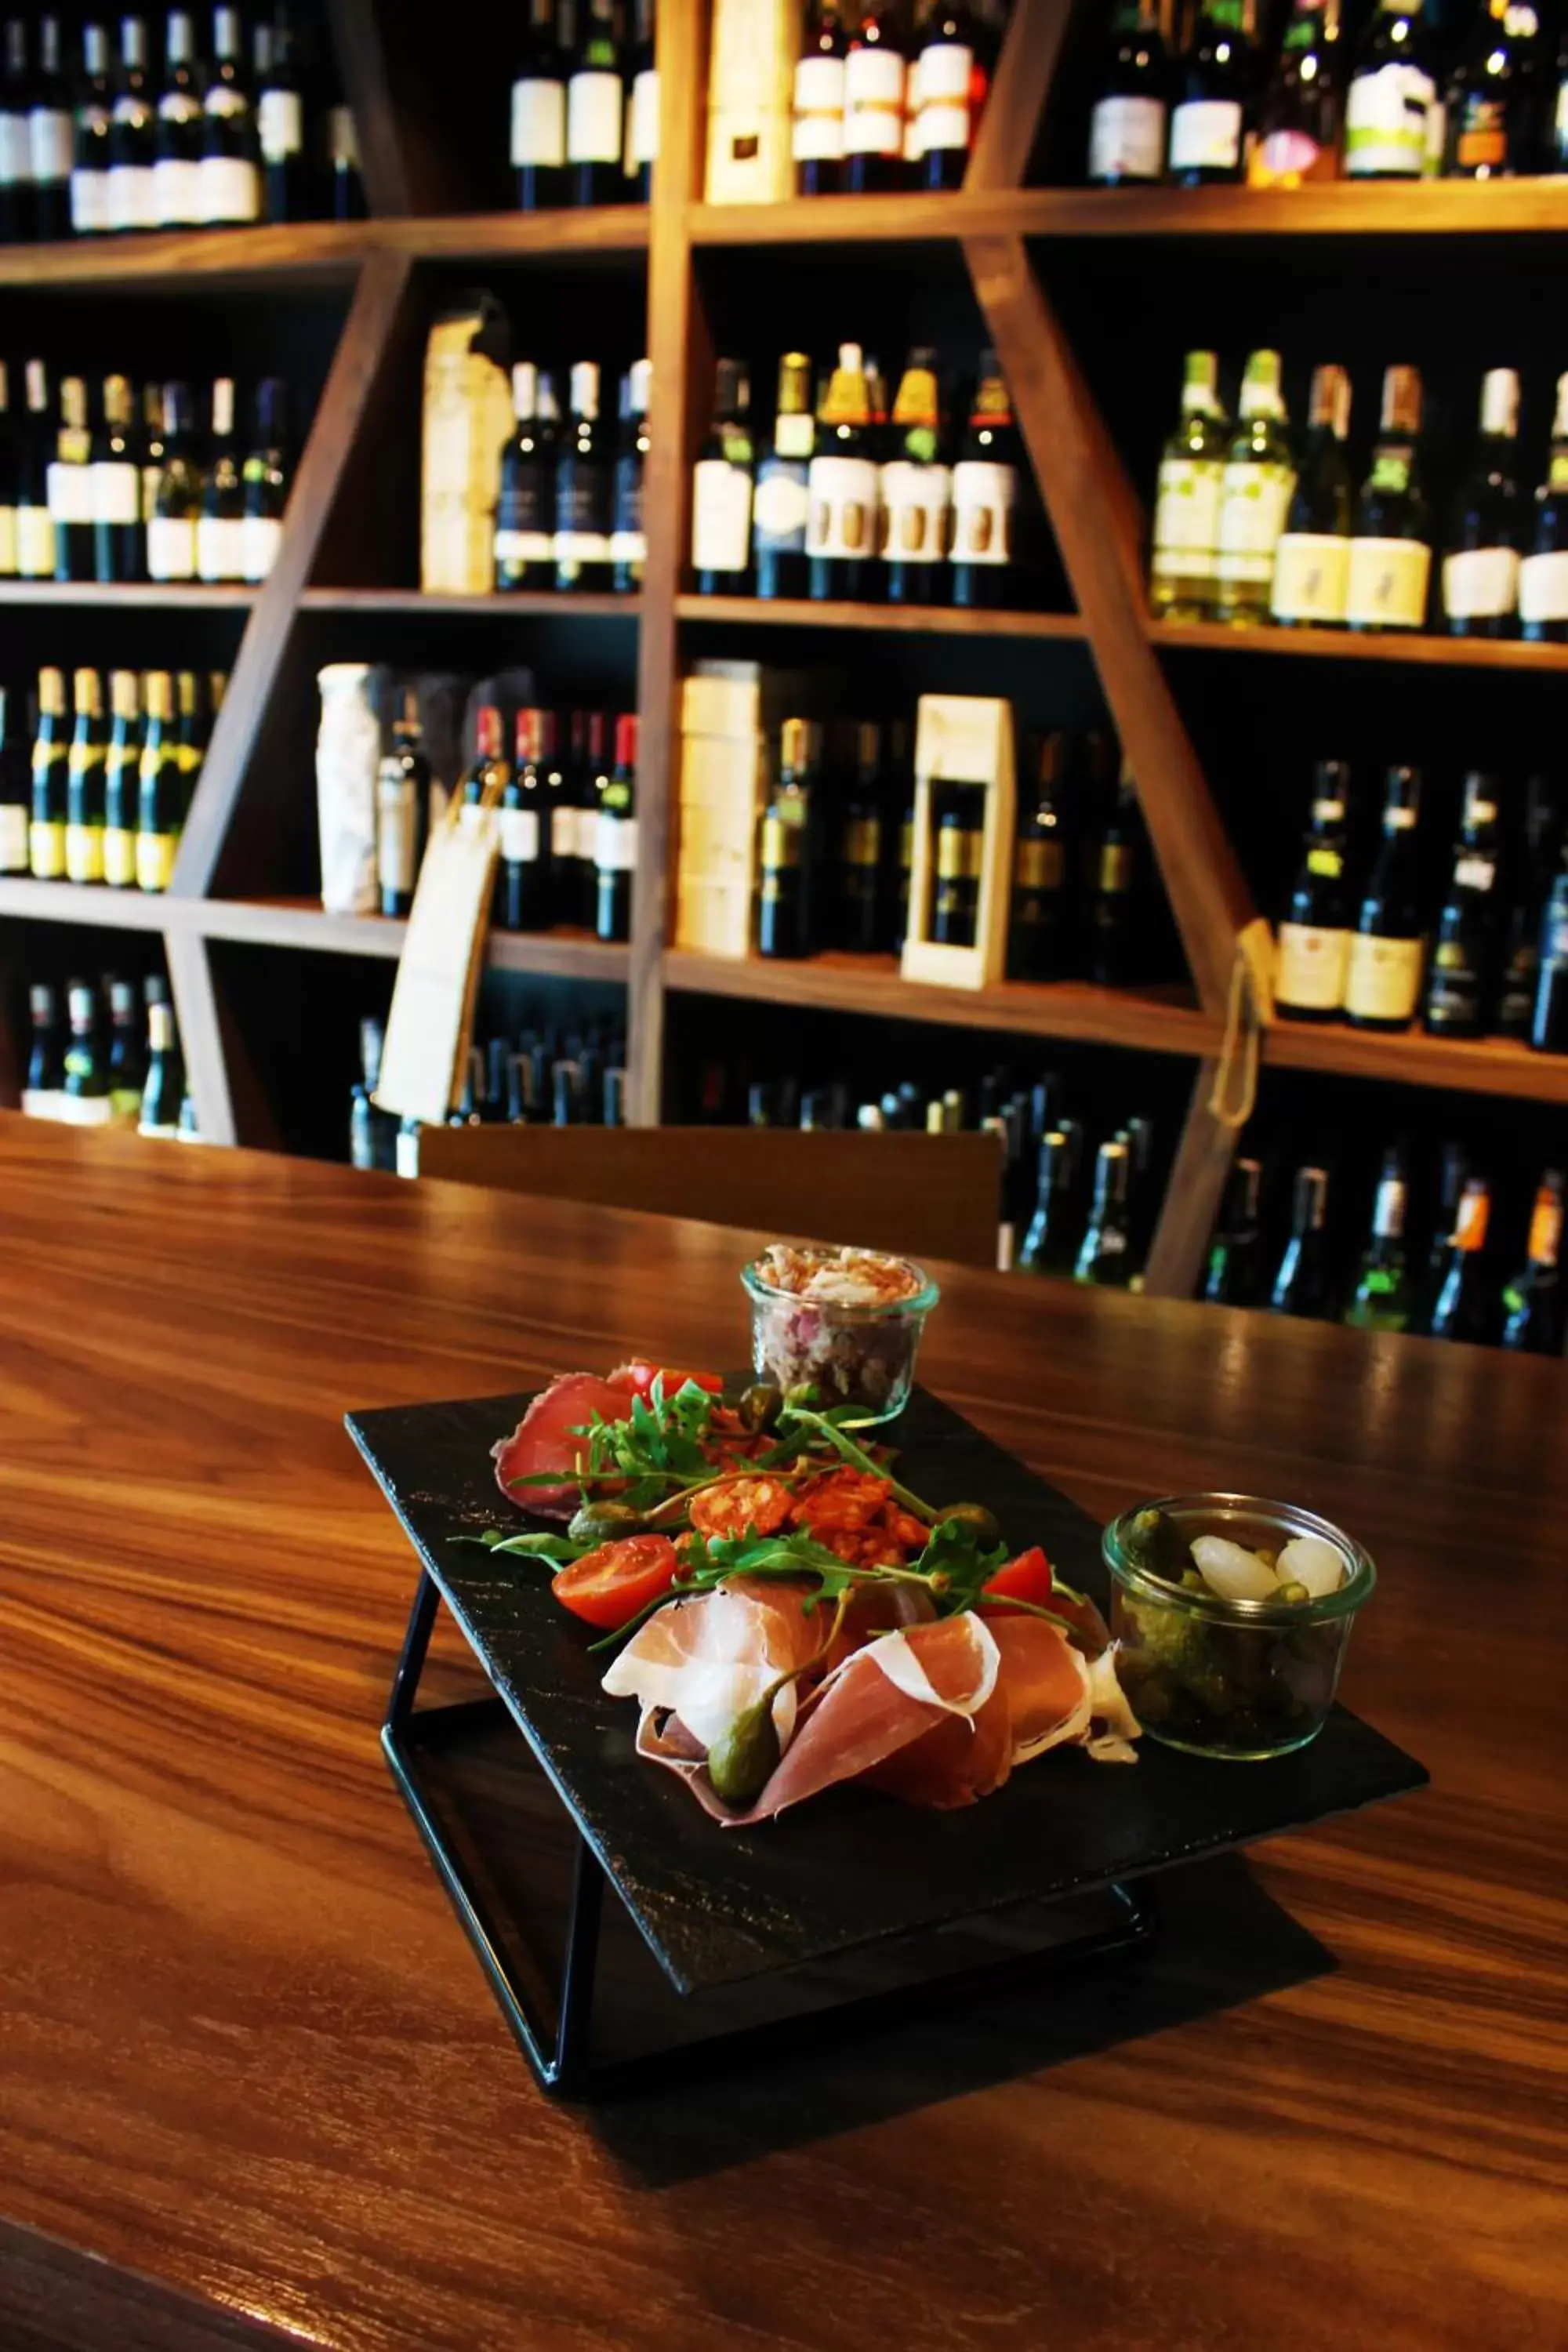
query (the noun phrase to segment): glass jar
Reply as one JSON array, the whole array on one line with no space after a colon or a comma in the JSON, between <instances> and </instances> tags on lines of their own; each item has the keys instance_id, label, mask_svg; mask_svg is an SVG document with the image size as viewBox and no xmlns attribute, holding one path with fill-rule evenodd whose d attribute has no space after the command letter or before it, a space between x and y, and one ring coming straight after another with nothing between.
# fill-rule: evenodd
<instances>
[{"instance_id":1,"label":"glass jar","mask_svg":"<svg viewBox=\"0 0 1568 2352\"><path fill-rule=\"evenodd\" d=\"M809 1297L769 1280L756 1262L742 1269L742 1279L752 1304L752 1362L758 1376L785 1391L808 1383L816 1388L823 1410L852 1404L868 1423L888 1422L903 1410L911 1390L918 1349L927 1316L940 1297L938 1286L919 1267L901 1260L889 1260L915 1286L884 1304L863 1306ZM800 1248L792 1250L792 1259L828 1269L840 1255L838 1250Z\"/></svg>"},{"instance_id":2,"label":"glass jar","mask_svg":"<svg viewBox=\"0 0 1568 2352\"><path fill-rule=\"evenodd\" d=\"M1316 1737L1331 1707L1354 1617L1373 1591L1376 1571L1369 1555L1342 1531L1310 1511L1247 1496L1214 1492L1165 1498L1123 1514L1105 1529L1101 1550L1112 1581L1111 1632L1119 1643L1118 1675L1141 1723L1153 1739L1187 1752L1241 1760L1263 1759L1300 1748ZM1145 1509L1160 1512L1184 1545L1205 1534L1278 1552L1296 1536L1320 1538L1339 1551L1345 1569L1340 1587L1321 1597L1298 1601L1230 1600L1168 1580L1129 1547L1129 1526Z\"/></svg>"}]
</instances>

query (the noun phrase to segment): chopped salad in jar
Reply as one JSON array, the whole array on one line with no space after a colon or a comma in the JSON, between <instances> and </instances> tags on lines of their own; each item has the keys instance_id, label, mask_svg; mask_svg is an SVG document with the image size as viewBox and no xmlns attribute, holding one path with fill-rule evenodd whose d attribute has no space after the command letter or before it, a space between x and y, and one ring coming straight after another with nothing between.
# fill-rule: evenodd
<instances>
[{"instance_id":1,"label":"chopped salad in jar","mask_svg":"<svg viewBox=\"0 0 1568 2352\"><path fill-rule=\"evenodd\" d=\"M859 1407L870 1420L890 1419L904 1408L912 1384L915 1359L925 1319L940 1293L922 1269L900 1257L866 1249L779 1243L772 1244L742 1275L752 1304L753 1362L756 1371L785 1391L809 1384L829 1403Z\"/></svg>"}]
</instances>

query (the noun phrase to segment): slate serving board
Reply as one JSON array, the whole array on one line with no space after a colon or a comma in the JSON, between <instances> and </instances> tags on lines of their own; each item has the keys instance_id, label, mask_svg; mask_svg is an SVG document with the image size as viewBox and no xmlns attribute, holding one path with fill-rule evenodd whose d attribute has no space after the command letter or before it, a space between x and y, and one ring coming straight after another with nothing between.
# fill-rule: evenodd
<instances>
[{"instance_id":1,"label":"slate serving board","mask_svg":"<svg viewBox=\"0 0 1568 2352\"><path fill-rule=\"evenodd\" d=\"M1290 1756L1254 1765L1194 1759L1142 1740L1136 1767L1099 1766L1077 1750L1055 1752L1019 1770L995 1796L951 1814L910 1808L871 1790L842 1788L754 1830L724 1830L702 1811L675 1776L636 1758L636 1704L610 1699L599 1688L607 1654L589 1652L593 1635L552 1602L544 1567L493 1558L452 1538L500 1524L525 1525L495 1486L489 1447L521 1418L525 1394L353 1413L346 1424L492 1683L674 1987L685 1994L825 1960L887 1937L904 1937L1033 1899L1066 1896L1187 1862L1421 1787L1426 1769L1349 1711L1336 1706L1318 1740ZM1014 1543L1041 1542L1064 1579L1109 1604L1097 1523L931 1394L919 1390L894 1432L904 1477L931 1502L984 1501Z\"/></svg>"}]
</instances>

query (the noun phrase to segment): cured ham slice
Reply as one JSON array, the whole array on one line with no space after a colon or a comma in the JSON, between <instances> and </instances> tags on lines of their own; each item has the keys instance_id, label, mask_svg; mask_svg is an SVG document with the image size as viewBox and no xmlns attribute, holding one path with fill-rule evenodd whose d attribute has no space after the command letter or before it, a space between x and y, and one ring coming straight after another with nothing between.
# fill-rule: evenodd
<instances>
[{"instance_id":1,"label":"cured ham slice","mask_svg":"<svg viewBox=\"0 0 1568 2352\"><path fill-rule=\"evenodd\" d=\"M649 1717L668 1711L700 1746L702 1755L739 1716L758 1703L783 1675L796 1675L817 1659L828 1631L827 1621L820 1609L808 1612L801 1606L807 1588L738 1577L702 1597L673 1601L647 1622L614 1660L602 1682L609 1696L636 1697L647 1729ZM795 1729L798 1693L792 1680L775 1696L773 1715L782 1747L786 1747ZM660 1760L689 1758L689 1748L672 1738Z\"/></svg>"},{"instance_id":2,"label":"cured ham slice","mask_svg":"<svg viewBox=\"0 0 1568 2352\"><path fill-rule=\"evenodd\" d=\"M498 1483L515 1505L543 1517L569 1517L582 1500L582 1488L573 1474L581 1465L587 1441L573 1433L589 1425L595 1414L608 1423L627 1420L635 1399L626 1387L584 1372L560 1377L533 1399L515 1431L492 1447ZM562 1473L560 1485L518 1486L511 1482L552 1472Z\"/></svg>"}]
</instances>

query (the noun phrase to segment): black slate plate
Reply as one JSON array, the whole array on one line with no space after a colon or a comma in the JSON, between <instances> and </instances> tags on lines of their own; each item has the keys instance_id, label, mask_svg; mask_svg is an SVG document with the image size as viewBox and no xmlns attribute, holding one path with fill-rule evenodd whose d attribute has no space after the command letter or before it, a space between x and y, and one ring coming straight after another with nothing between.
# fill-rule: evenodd
<instances>
[{"instance_id":1,"label":"black slate plate","mask_svg":"<svg viewBox=\"0 0 1568 2352\"><path fill-rule=\"evenodd\" d=\"M493 1684L677 1990L692 1993L1026 1902L1081 1893L1291 1829L1424 1785L1426 1769L1346 1709L1336 1707L1317 1741L1289 1757L1252 1765L1204 1760L1142 1741L1136 1767L1098 1766L1079 1751L1056 1752L1018 1771L994 1797L952 1814L910 1808L868 1790L840 1789L756 1830L725 1830L711 1821L675 1777L635 1757L636 1705L605 1697L599 1686L607 1655L551 1600L544 1569L496 1559L451 1538L516 1519L494 1482L489 1446L519 1419L527 1397L507 1396L354 1413L346 1423ZM896 1432L909 1481L932 1503L976 1499L990 1505L1012 1541L1041 1541L1064 1579L1107 1602L1099 1528L1087 1514L929 1393L918 1391Z\"/></svg>"}]
</instances>

